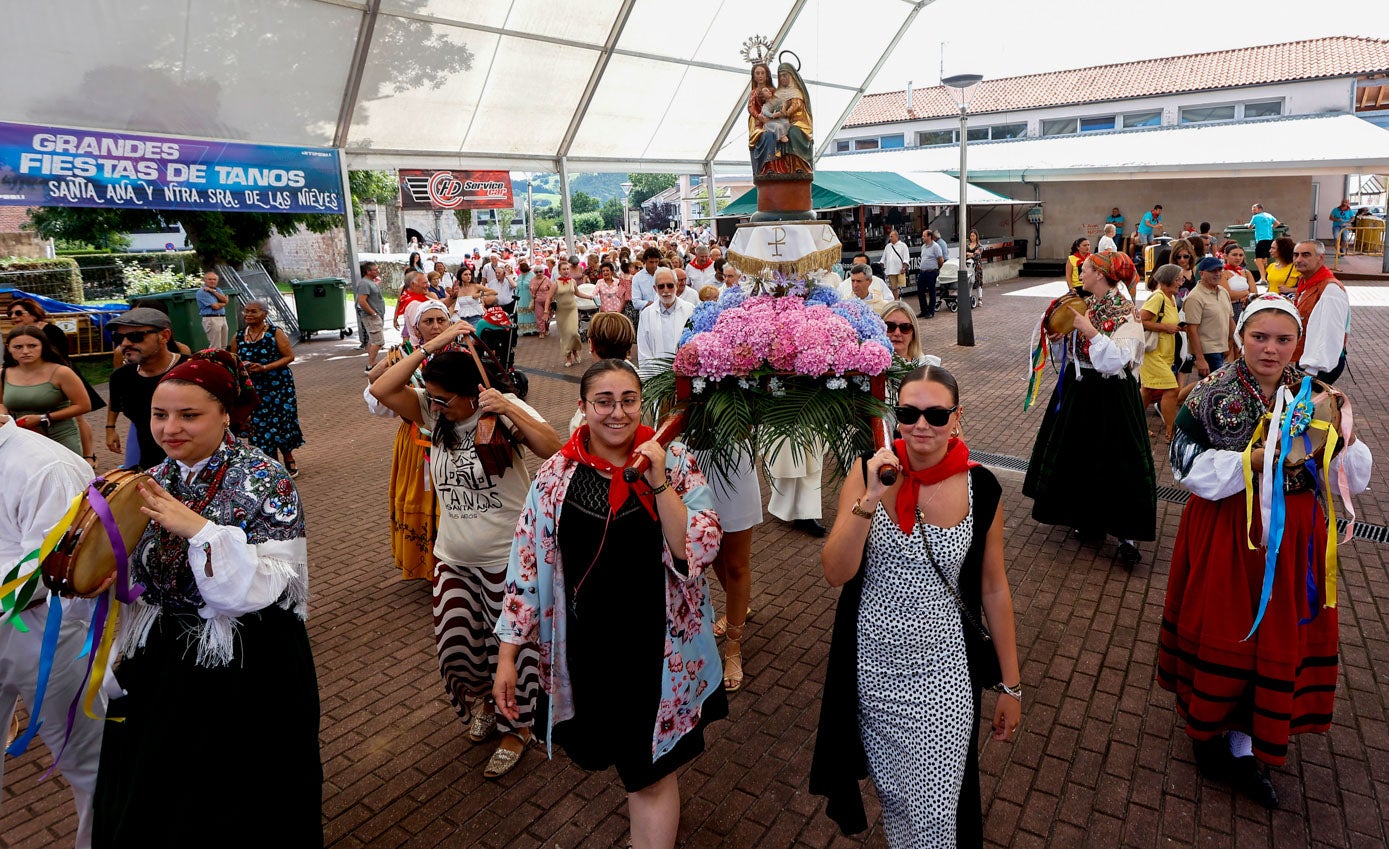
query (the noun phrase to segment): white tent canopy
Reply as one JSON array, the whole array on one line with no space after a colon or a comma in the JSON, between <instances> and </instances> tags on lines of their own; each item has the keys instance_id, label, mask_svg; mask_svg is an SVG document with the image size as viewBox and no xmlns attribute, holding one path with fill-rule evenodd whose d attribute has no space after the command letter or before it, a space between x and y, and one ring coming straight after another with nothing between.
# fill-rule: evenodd
<instances>
[{"instance_id":1,"label":"white tent canopy","mask_svg":"<svg viewBox=\"0 0 1389 849\"><path fill-rule=\"evenodd\" d=\"M69 0L57 20L50 0L16 0L7 7L8 48L0 57L8 87L0 105L0 120L341 149L352 168L451 167L532 170L569 170L696 172L714 164L747 168L745 110L749 66L738 55L745 39L757 33L798 54L816 122L816 143L823 148L927 0L761 0L757 3L714 2L673 7L665 0L179 0ZM843 38L850 25L855 33L851 47Z\"/></svg>"}]
</instances>

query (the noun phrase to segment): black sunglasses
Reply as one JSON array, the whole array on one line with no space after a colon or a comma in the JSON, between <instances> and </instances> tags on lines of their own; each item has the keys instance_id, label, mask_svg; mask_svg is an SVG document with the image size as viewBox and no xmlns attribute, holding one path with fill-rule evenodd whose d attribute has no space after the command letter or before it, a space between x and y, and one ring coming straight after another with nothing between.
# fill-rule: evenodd
<instances>
[{"instance_id":1,"label":"black sunglasses","mask_svg":"<svg viewBox=\"0 0 1389 849\"><path fill-rule=\"evenodd\" d=\"M906 333L914 331L914 323L910 322L902 322L900 323L888 321L884 321L887 332L895 332Z\"/></svg>"},{"instance_id":2,"label":"black sunglasses","mask_svg":"<svg viewBox=\"0 0 1389 849\"><path fill-rule=\"evenodd\" d=\"M922 409L910 406L894 406L894 413L899 423L908 426L915 425L920 418L924 417L927 423L934 427L943 427L948 423L951 415L958 410L958 405L949 408L937 407Z\"/></svg>"},{"instance_id":3,"label":"black sunglasses","mask_svg":"<svg viewBox=\"0 0 1389 849\"><path fill-rule=\"evenodd\" d=\"M151 333L157 331L138 330L125 332L114 331L110 334L114 344L119 345L124 341L128 340L134 344L139 344Z\"/></svg>"}]
</instances>

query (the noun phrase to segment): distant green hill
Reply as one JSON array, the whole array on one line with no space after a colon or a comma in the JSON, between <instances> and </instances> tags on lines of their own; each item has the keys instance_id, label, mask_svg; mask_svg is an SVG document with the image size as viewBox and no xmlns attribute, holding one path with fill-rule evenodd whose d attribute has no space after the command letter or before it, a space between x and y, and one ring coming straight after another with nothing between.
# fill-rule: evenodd
<instances>
[{"instance_id":1,"label":"distant green hill","mask_svg":"<svg viewBox=\"0 0 1389 849\"><path fill-rule=\"evenodd\" d=\"M628 175L623 173L612 174L584 173L571 174L570 185L571 193L582 191L602 202L615 198L621 200L621 184L628 179ZM552 173L536 173L531 180L533 196L538 200L543 196L557 201L560 191L559 175ZM519 200L525 198L526 184L525 179L513 179L514 196Z\"/></svg>"}]
</instances>

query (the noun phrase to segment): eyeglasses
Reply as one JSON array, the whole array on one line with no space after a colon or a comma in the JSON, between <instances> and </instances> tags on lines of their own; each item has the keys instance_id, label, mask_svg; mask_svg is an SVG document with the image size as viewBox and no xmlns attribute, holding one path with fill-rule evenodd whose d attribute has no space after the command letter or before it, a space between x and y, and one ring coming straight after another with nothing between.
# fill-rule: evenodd
<instances>
[{"instance_id":1,"label":"eyeglasses","mask_svg":"<svg viewBox=\"0 0 1389 849\"><path fill-rule=\"evenodd\" d=\"M424 397L430 404L438 406L442 408L448 408L452 403L460 398L466 396L454 395L448 399L430 395L426 392Z\"/></svg>"},{"instance_id":2,"label":"eyeglasses","mask_svg":"<svg viewBox=\"0 0 1389 849\"><path fill-rule=\"evenodd\" d=\"M909 333L915 331L914 323L910 322L902 322L900 323L888 321L884 321L887 332Z\"/></svg>"},{"instance_id":3,"label":"eyeglasses","mask_svg":"<svg viewBox=\"0 0 1389 849\"><path fill-rule=\"evenodd\" d=\"M1192 255L1188 254L1179 254L1174 257L1174 259L1180 260L1184 259L1188 260L1192 259Z\"/></svg>"},{"instance_id":4,"label":"eyeglasses","mask_svg":"<svg viewBox=\"0 0 1389 849\"><path fill-rule=\"evenodd\" d=\"M127 331L127 332L114 331L110 334L114 344L119 345L128 340L133 344L140 344L150 334L157 331L143 330Z\"/></svg>"},{"instance_id":5,"label":"eyeglasses","mask_svg":"<svg viewBox=\"0 0 1389 849\"><path fill-rule=\"evenodd\" d=\"M657 284L654 288L658 291L668 290L672 290L676 288L675 284Z\"/></svg>"},{"instance_id":6,"label":"eyeglasses","mask_svg":"<svg viewBox=\"0 0 1389 849\"><path fill-rule=\"evenodd\" d=\"M596 400L585 400L593 409L601 415L609 415L620 405L624 413L634 413L640 408L641 402L640 397L626 397L618 401L608 398L604 398Z\"/></svg>"},{"instance_id":7,"label":"eyeglasses","mask_svg":"<svg viewBox=\"0 0 1389 849\"><path fill-rule=\"evenodd\" d=\"M894 413L899 423L908 426L915 425L918 420L924 417L927 423L934 427L943 427L948 423L951 415L959 409L957 405L949 408L937 407L922 409L910 406L894 406Z\"/></svg>"},{"instance_id":8,"label":"eyeglasses","mask_svg":"<svg viewBox=\"0 0 1389 849\"><path fill-rule=\"evenodd\" d=\"M16 306L12 308L9 314L11 318L13 318L18 315L24 314L28 314L28 312L25 308Z\"/></svg>"}]
</instances>

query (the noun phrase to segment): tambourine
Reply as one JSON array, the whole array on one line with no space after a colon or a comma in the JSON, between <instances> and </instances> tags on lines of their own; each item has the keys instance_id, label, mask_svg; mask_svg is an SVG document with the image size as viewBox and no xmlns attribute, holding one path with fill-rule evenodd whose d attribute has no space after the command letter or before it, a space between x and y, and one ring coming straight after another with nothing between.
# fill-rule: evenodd
<instances>
[{"instance_id":1,"label":"tambourine","mask_svg":"<svg viewBox=\"0 0 1389 849\"><path fill-rule=\"evenodd\" d=\"M1043 316L1042 323L1048 333L1059 335L1065 335L1071 333L1074 329L1074 322L1077 315L1086 315L1088 308L1085 299L1072 292L1068 292L1055 300L1049 305Z\"/></svg>"},{"instance_id":2,"label":"tambourine","mask_svg":"<svg viewBox=\"0 0 1389 849\"><path fill-rule=\"evenodd\" d=\"M43 583L52 591L66 595L88 596L95 591L118 569L111 536L103 520L101 507L93 504L89 491L83 494L79 508L71 524L41 565ZM152 519L140 511L145 502L136 488L141 484L152 484L152 479L148 474L116 469L91 483L105 501L105 507L119 532L120 542L128 558Z\"/></svg>"},{"instance_id":3,"label":"tambourine","mask_svg":"<svg viewBox=\"0 0 1389 849\"><path fill-rule=\"evenodd\" d=\"M1287 467L1298 467L1303 466L1309 457L1319 463L1323 457L1330 427L1335 427L1339 437L1337 445L1333 448L1333 457L1342 450L1349 435L1342 432L1342 408L1346 402L1344 394L1319 380L1313 379L1311 400L1312 406L1310 422L1297 422L1297 416L1306 417L1306 411L1285 407L1284 416L1293 416L1293 436L1290 440L1288 454L1280 459ZM1266 441L1274 426L1271 412L1264 414L1261 430ZM1281 439L1274 443L1275 458L1279 457L1282 450Z\"/></svg>"}]
</instances>

